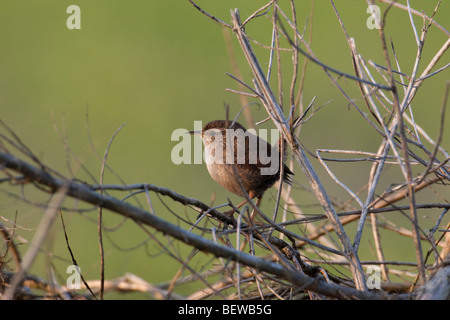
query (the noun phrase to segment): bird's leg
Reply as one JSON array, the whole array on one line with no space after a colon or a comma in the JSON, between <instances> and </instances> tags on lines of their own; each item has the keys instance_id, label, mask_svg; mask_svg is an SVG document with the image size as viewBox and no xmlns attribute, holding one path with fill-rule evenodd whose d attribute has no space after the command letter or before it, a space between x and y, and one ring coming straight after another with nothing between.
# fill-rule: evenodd
<instances>
[{"instance_id":1,"label":"bird's leg","mask_svg":"<svg viewBox=\"0 0 450 320\"><path fill-rule=\"evenodd\" d=\"M262 196L258 197L257 196L256 207L259 208L262 198ZM252 212L250 216L251 220L254 221L254 218L256 209L254 208L252 211Z\"/></svg>"},{"instance_id":2,"label":"bird's leg","mask_svg":"<svg viewBox=\"0 0 450 320\"><path fill-rule=\"evenodd\" d=\"M239 210L237 210L249 201L245 200L237 206L232 205L231 201L229 200L230 205L232 208L233 209L225 212L223 213L227 215L233 217L234 212L239 212ZM260 208L259 207L262 199L262 196L258 196L257 199L256 203L256 207ZM251 214L250 217L252 220L253 221L255 214L255 209L253 209ZM252 196L253 194L251 193L249 194L250 198L254 198Z\"/></svg>"}]
</instances>

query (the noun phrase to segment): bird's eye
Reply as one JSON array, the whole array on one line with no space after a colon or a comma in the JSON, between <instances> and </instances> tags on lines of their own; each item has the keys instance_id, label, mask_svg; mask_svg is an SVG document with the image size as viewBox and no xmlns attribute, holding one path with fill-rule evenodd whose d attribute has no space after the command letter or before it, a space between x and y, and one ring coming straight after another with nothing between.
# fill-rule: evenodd
<instances>
[{"instance_id":1,"label":"bird's eye","mask_svg":"<svg viewBox=\"0 0 450 320\"><path fill-rule=\"evenodd\" d=\"M220 134L221 134L220 130L214 129L210 129L212 130L208 130L205 135L207 141L210 142L217 141L215 140L220 139Z\"/></svg>"}]
</instances>

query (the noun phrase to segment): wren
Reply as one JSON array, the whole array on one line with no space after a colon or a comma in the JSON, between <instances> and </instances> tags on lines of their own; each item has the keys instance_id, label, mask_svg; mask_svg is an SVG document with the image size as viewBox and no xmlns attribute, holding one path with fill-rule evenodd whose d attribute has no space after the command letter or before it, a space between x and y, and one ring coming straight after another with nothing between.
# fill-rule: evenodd
<instances>
[{"instance_id":1,"label":"wren","mask_svg":"<svg viewBox=\"0 0 450 320\"><path fill-rule=\"evenodd\" d=\"M205 160L209 174L215 181L229 191L239 196L252 199L257 197L257 207L265 191L274 185L280 178L280 168L281 154L279 148L279 143L273 146L255 134L251 130L247 130L240 123L222 120L215 120L206 124L203 128L201 132L191 131L190 134L196 134L201 136L205 149ZM283 173L282 180L291 185L291 179L292 171L283 163ZM238 207L242 206L247 201L243 201Z\"/></svg>"}]
</instances>

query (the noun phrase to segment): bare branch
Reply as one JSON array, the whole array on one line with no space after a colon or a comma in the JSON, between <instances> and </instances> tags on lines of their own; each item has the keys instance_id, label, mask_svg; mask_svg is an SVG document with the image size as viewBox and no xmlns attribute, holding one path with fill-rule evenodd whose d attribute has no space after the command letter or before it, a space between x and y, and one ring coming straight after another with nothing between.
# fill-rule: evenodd
<instances>
[{"instance_id":1,"label":"bare branch","mask_svg":"<svg viewBox=\"0 0 450 320\"><path fill-rule=\"evenodd\" d=\"M11 155L0 152L0 163L6 168L22 173L35 182L46 186L56 191L64 186L64 190L67 195L92 204L125 216L135 221L152 227L202 251L209 252L216 256L240 262L262 272L267 272L289 281L296 285L301 286L307 290L311 290L334 297L341 298L380 299L387 297L383 294L365 291L361 291L350 288L344 288L335 284L329 283L319 278L313 278L305 275L285 268L277 263L271 262L216 243L212 241L187 231L141 209L109 196L102 195L92 190L89 186L69 181L62 181L43 171ZM406 296L399 295L397 298L406 298ZM57 205L52 208L56 211ZM51 224L45 224L46 228ZM62 200L59 196L58 201Z\"/></svg>"}]
</instances>

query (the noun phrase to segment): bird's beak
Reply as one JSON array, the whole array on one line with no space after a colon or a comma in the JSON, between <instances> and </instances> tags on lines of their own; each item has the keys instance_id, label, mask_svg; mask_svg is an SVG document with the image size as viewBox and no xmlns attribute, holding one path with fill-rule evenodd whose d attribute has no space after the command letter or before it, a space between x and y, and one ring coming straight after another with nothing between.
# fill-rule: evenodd
<instances>
[{"instance_id":1,"label":"bird's beak","mask_svg":"<svg viewBox=\"0 0 450 320\"><path fill-rule=\"evenodd\" d=\"M201 137L201 132L199 131L189 131L189 134L194 135L200 135Z\"/></svg>"}]
</instances>

